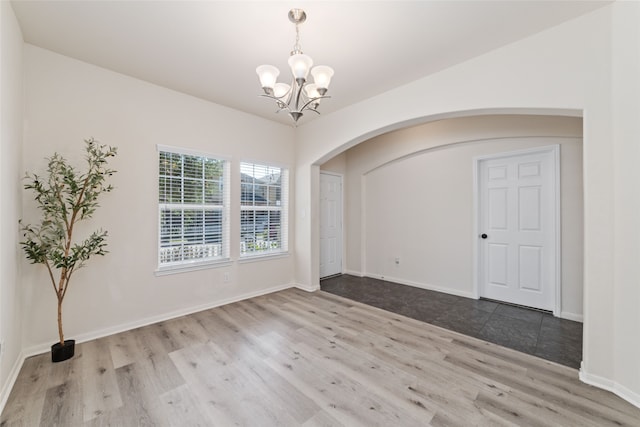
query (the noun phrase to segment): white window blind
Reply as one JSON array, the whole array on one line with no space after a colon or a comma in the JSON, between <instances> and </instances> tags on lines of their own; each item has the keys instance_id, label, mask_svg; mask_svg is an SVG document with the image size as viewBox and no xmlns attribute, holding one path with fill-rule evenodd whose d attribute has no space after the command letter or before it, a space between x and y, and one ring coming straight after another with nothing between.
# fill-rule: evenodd
<instances>
[{"instance_id":1,"label":"white window blind","mask_svg":"<svg viewBox=\"0 0 640 427\"><path fill-rule=\"evenodd\" d=\"M159 245L158 262L159 268L181 267L196 264L228 259L229 255L229 226L228 222L229 206L229 169L227 161L202 154L173 150L166 147L159 148Z\"/></svg>"},{"instance_id":2,"label":"white window blind","mask_svg":"<svg viewBox=\"0 0 640 427\"><path fill-rule=\"evenodd\" d=\"M242 162L241 167L241 229L240 252L241 256L264 255L288 251L288 170L279 167Z\"/></svg>"}]
</instances>

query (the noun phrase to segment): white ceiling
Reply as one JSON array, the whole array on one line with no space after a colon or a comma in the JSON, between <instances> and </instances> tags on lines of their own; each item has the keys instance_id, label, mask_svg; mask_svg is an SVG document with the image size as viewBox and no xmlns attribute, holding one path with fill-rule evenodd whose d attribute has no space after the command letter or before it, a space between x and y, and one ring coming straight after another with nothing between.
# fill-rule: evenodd
<instances>
[{"instance_id":1,"label":"white ceiling","mask_svg":"<svg viewBox=\"0 0 640 427\"><path fill-rule=\"evenodd\" d=\"M288 21L287 14L292 7L303 8L307 13L307 20L300 28L302 50L314 59L315 64L331 65L336 71L328 94L333 98L322 102L320 110L325 114L394 88L546 29L605 5L611 1L505 1L256 1L50 1L14 0L12 4L27 42L99 66L226 106L287 124L292 123L286 114L276 114L272 101L257 97L262 92L254 69L265 62L281 69L281 81L289 82L286 62L295 40L295 26ZM317 115L310 113L300 120L300 125Z\"/></svg>"}]
</instances>

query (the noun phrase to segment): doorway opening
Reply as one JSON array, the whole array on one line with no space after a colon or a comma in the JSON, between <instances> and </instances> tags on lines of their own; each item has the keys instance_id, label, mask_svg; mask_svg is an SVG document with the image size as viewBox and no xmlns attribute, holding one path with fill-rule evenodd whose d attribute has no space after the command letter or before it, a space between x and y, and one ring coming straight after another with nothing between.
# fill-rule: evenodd
<instances>
[{"instance_id":1,"label":"doorway opening","mask_svg":"<svg viewBox=\"0 0 640 427\"><path fill-rule=\"evenodd\" d=\"M342 176L337 174L321 172L320 179L320 278L324 278L338 275L342 273L343 231L342 225L343 209Z\"/></svg>"}]
</instances>

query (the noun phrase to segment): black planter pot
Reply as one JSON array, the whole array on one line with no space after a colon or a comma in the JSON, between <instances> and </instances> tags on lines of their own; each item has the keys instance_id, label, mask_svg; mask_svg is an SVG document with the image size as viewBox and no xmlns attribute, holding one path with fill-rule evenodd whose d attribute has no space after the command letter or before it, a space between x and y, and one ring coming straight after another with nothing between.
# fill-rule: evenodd
<instances>
[{"instance_id":1,"label":"black planter pot","mask_svg":"<svg viewBox=\"0 0 640 427\"><path fill-rule=\"evenodd\" d=\"M53 363L64 361L69 359L74 356L75 344L75 340L64 340L64 347L59 342L51 346L51 355Z\"/></svg>"}]
</instances>

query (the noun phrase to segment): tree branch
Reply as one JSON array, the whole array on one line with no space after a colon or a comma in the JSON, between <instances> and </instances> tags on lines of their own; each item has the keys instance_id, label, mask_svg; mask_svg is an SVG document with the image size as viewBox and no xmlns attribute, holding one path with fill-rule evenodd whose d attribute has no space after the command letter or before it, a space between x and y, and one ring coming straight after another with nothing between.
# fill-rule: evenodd
<instances>
[{"instance_id":1,"label":"tree branch","mask_svg":"<svg viewBox=\"0 0 640 427\"><path fill-rule=\"evenodd\" d=\"M53 272L50 265L48 260L45 260L44 263L46 265L52 284L54 291L57 295L57 293L56 281L53 275Z\"/></svg>"},{"instance_id":2,"label":"tree branch","mask_svg":"<svg viewBox=\"0 0 640 427\"><path fill-rule=\"evenodd\" d=\"M66 285L63 292L61 297L61 301L65 299L64 298L67 292L68 288L69 288L70 278L75 268L75 266L72 266L68 271L68 272L66 276Z\"/></svg>"}]
</instances>

